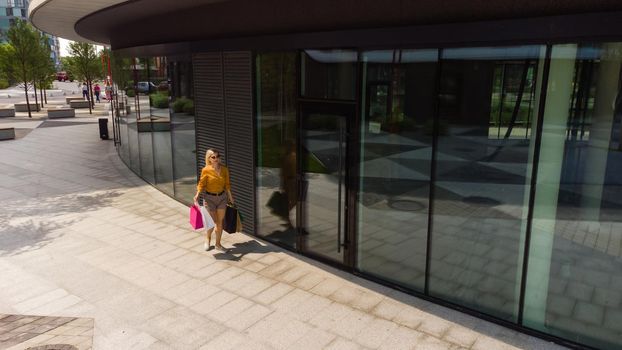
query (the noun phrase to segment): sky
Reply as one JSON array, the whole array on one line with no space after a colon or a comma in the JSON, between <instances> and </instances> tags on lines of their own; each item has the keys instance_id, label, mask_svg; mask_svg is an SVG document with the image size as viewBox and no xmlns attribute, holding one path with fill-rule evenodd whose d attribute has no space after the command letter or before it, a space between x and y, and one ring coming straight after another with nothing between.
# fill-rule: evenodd
<instances>
[{"instance_id":1,"label":"sky","mask_svg":"<svg viewBox=\"0 0 622 350\"><path fill-rule=\"evenodd\" d=\"M68 49L69 51L69 45L72 41L66 39L60 38L59 37L60 55L62 57L69 56ZM104 47L97 45L96 46L96 51L99 52Z\"/></svg>"},{"instance_id":2,"label":"sky","mask_svg":"<svg viewBox=\"0 0 622 350\"><path fill-rule=\"evenodd\" d=\"M60 50L60 56L63 57L68 56L68 46L71 41L61 38L59 38Z\"/></svg>"}]
</instances>

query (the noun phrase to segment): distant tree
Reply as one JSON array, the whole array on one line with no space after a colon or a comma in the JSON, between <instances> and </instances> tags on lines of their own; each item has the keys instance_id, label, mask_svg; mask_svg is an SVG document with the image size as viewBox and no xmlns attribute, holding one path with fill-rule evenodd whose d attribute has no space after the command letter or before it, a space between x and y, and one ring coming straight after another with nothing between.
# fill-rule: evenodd
<instances>
[{"instance_id":1,"label":"distant tree","mask_svg":"<svg viewBox=\"0 0 622 350\"><path fill-rule=\"evenodd\" d=\"M51 50L48 44L48 40L46 36L38 32L38 40L39 44L33 66L33 85L35 88L35 97L36 95L36 86L39 87L41 99L41 105L43 108L44 100L44 92L47 88L48 84L50 84L54 76L55 70L55 66L50 54L51 54Z\"/></svg>"},{"instance_id":2,"label":"distant tree","mask_svg":"<svg viewBox=\"0 0 622 350\"><path fill-rule=\"evenodd\" d=\"M8 64L7 58L9 47L8 49L8 44L0 44L0 89L8 88L11 84L11 77L9 76L8 69L9 69Z\"/></svg>"},{"instance_id":3,"label":"distant tree","mask_svg":"<svg viewBox=\"0 0 622 350\"><path fill-rule=\"evenodd\" d=\"M76 75L72 70L74 65L74 57L66 56L60 58L60 65L61 70L66 72L69 77L71 77L71 81L73 78L77 76Z\"/></svg>"},{"instance_id":4,"label":"distant tree","mask_svg":"<svg viewBox=\"0 0 622 350\"><path fill-rule=\"evenodd\" d=\"M112 76L116 85L117 85L119 89L134 88L134 84L132 80L132 58L124 57L114 51L110 56L111 64Z\"/></svg>"},{"instance_id":5,"label":"distant tree","mask_svg":"<svg viewBox=\"0 0 622 350\"><path fill-rule=\"evenodd\" d=\"M10 78L23 84L28 111L29 118L32 118L28 95L28 86L33 76L33 68L39 49L38 32L29 24L21 19L17 19L7 32L6 36L8 44L3 47L3 67Z\"/></svg>"},{"instance_id":6,"label":"distant tree","mask_svg":"<svg viewBox=\"0 0 622 350\"><path fill-rule=\"evenodd\" d=\"M102 77L102 71L99 57L96 53L94 45L78 42L72 42L69 46L69 52L72 58L69 62L71 71L75 74L75 77L87 83L89 102L89 113L92 114L93 100L92 85L94 80Z\"/></svg>"}]
</instances>

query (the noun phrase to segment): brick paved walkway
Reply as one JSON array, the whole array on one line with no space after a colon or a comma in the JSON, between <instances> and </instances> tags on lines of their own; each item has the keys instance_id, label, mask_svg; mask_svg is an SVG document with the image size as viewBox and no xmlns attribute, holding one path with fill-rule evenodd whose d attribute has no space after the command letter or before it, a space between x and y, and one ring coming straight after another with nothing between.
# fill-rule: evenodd
<instances>
[{"instance_id":1,"label":"brick paved walkway","mask_svg":"<svg viewBox=\"0 0 622 350\"><path fill-rule=\"evenodd\" d=\"M148 185L131 173L119 160L111 142L99 141L95 119L85 119L85 124L37 128L19 140L0 142L0 313L91 318L95 321L93 348L98 349L391 349L555 349L560 347L366 281L241 234L226 236L223 244L232 247L231 254L202 251L202 238L187 226L187 208Z\"/></svg>"},{"instance_id":2,"label":"brick paved walkway","mask_svg":"<svg viewBox=\"0 0 622 350\"><path fill-rule=\"evenodd\" d=\"M30 350L42 350L46 349L55 350L90 350L92 347L93 325L94 325L93 319L86 318L64 317L49 317L26 315L8 315L0 314L0 348L7 348L11 350L25 349Z\"/></svg>"}]
</instances>

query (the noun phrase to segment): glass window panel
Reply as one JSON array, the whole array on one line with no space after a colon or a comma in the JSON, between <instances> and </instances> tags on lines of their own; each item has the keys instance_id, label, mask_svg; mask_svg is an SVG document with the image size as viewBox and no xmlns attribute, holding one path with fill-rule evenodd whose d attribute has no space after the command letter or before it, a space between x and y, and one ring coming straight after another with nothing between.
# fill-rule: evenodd
<instances>
[{"instance_id":1,"label":"glass window panel","mask_svg":"<svg viewBox=\"0 0 622 350\"><path fill-rule=\"evenodd\" d=\"M131 58L131 76L133 80L128 80L128 84L126 87L127 104L129 107L127 115L128 133L128 138L130 161L130 168L137 174L141 175L138 139L138 127L139 113L140 111L134 83L138 79L139 73L139 63L137 58Z\"/></svg>"},{"instance_id":2,"label":"glass window panel","mask_svg":"<svg viewBox=\"0 0 622 350\"><path fill-rule=\"evenodd\" d=\"M296 173L296 62L297 54L291 52L258 54L256 59L257 125L257 162L256 167L257 189L257 209L259 234L270 239L292 247L296 246L296 210L297 196Z\"/></svg>"},{"instance_id":3,"label":"glass window panel","mask_svg":"<svg viewBox=\"0 0 622 350\"><path fill-rule=\"evenodd\" d=\"M386 50L364 52L362 58L364 67L363 110L361 137L360 188L358 211L358 268L363 271L423 292L425 284L426 248L428 225L429 196L433 130L436 99L437 50Z\"/></svg>"},{"instance_id":4,"label":"glass window panel","mask_svg":"<svg viewBox=\"0 0 622 350\"><path fill-rule=\"evenodd\" d=\"M355 96L356 88L356 70L357 54L355 51L339 50L305 50L302 55L302 96L306 97L326 99L353 100Z\"/></svg>"},{"instance_id":5,"label":"glass window panel","mask_svg":"<svg viewBox=\"0 0 622 350\"><path fill-rule=\"evenodd\" d=\"M442 51L442 68L440 80L438 142L430 259L429 292L433 295L511 321L517 319L525 227L530 186L530 164L534 140L520 128L530 128L525 119L519 119L524 100L531 100L538 94L534 89L542 79L536 74L541 68L544 48L540 46L447 49ZM502 133L491 133L495 115L491 109L504 86L509 108L515 115L504 120ZM513 73L499 76L499 67L512 65ZM537 101L531 101L531 109L537 111Z\"/></svg>"},{"instance_id":6,"label":"glass window panel","mask_svg":"<svg viewBox=\"0 0 622 350\"><path fill-rule=\"evenodd\" d=\"M187 204L192 203L194 194L196 193L197 175L196 152L195 125L193 71L190 57L169 58L169 74L170 80L169 89L171 96L170 110L174 179L175 198Z\"/></svg>"},{"instance_id":7,"label":"glass window panel","mask_svg":"<svg viewBox=\"0 0 622 350\"><path fill-rule=\"evenodd\" d=\"M143 59L141 58L137 64L137 80L135 80L136 96L138 105L137 120L140 164L141 174L143 178L151 184L155 184L154 163L152 132L152 122L150 112L150 95L151 88L149 84L149 78L151 65L150 59Z\"/></svg>"},{"instance_id":8,"label":"glass window panel","mask_svg":"<svg viewBox=\"0 0 622 350\"><path fill-rule=\"evenodd\" d=\"M155 88L150 94L150 115L152 131L152 137L154 157L154 165L156 186L162 191L172 196L174 195L173 180L172 148L171 139L171 120L169 110L169 90L167 78L167 63L165 57L154 57L150 62L150 70L149 81L155 84Z\"/></svg>"},{"instance_id":9,"label":"glass window panel","mask_svg":"<svg viewBox=\"0 0 622 350\"><path fill-rule=\"evenodd\" d=\"M119 152L120 156L127 165L130 166L130 152L128 135L129 131L128 112L128 108L131 108L128 103L128 98L124 89L128 84L129 77L131 76L132 68L131 59L122 57L114 51L111 57L111 66L113 82L112 88L113 94L112 104L117 108L119 119Z\"/></svg>"},{"instance_id":10,"label":"glass window panel","mask_svg":"<svg viewBox=\"0 0 622 350\"><path fill-rule=\"evenodd\" d=\"M622 343L622 188L622 158L621 135L622 104L621 91L622 43L604 43L595 45L570 44L553 46L543 124L527 277L524 317L524 325L571 340L599 348L622 349Z\"/></svg>"}]
</instances>

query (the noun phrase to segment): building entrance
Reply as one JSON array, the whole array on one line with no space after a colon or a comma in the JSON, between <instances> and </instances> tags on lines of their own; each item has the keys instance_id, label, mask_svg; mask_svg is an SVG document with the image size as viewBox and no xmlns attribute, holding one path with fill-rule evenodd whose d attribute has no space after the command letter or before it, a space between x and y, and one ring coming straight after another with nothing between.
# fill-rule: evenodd
<instances>
[{"instance_id":1,"label":"building entrance","mask_svg":"<svg viewBox=\"0 0 622 350\"><path fill-rule=\"evenodd\" d=\"M299 245L301 251L311 255L317 255L338 264L348 265L349 258L350 228L347 223L348 211L348 196L350 189L347 182L350 167L349 146L349 129L354 117L354 104L316 103L301 103L299 138L300 179L299 190L301 202L298 227L300 228Z\"/></svg>"}]
</instances>

